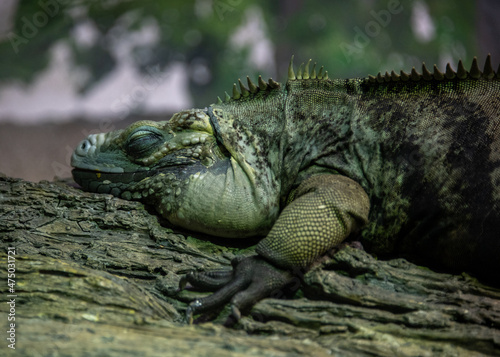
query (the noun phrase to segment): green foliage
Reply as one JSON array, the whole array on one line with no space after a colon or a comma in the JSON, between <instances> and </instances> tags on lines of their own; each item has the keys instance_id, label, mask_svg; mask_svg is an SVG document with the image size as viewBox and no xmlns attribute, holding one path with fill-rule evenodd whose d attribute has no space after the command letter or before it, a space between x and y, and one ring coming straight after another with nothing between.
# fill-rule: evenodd
<instances>
[{"instance_id":1,"label":"green foliage","mask_svg":"<svg viewBox=\"0 0 500 357\"><path fill-rule=\"evenodd\" d=\"M132 60L143 70L156 65L164 68L175 62L184 62L189 70L191 90L196 106L214 102L217 95L223 96L225 91L230 91L233 83L249 74L254 80L259 74L279 80L286 79L286 65L291 54L295 54L297 62L313 58L328 69L331 77L359 77L382 70L401 69L408 70L424 61L431 65L446 59L470 61L470 56L476 52L474 22L470 14L474 12L474 3L469 1L403 1L391 0L379 2L367 1L287 1L199 0L195 1L173 0L166 1L94 0L67 1L47 0L43 1L21 1L15 16L15 25L10 34L0 42L0 81L14 79L27 82L47 66L51 46L61 41L68 43L71 47L75 65L86 69L89 79L80 86L82 91L88 90L111 70L117 61L113 52L116 41L135 31L140 31L147 24L157 24L159 40L154 44L134 44ZM261 17L261 28L275 49L271 56L277 62L266 69L266 73L249 60L253 47L247 44L236 46L232 45L232 38L253 11ZM427 41L418 40L411 24L416 5L427 7L434 30L433 36ZM98 39L88 48L75 42L74 29L83 23L89 23L97 29ZM27 22L31 23L36 33L31 37L29 32ZM24 40L17 42L12 40L12 33ZM42 4L55 4L48 10ZM48 20L43 25L44 13Z\"/></svg>"}]
</instances>

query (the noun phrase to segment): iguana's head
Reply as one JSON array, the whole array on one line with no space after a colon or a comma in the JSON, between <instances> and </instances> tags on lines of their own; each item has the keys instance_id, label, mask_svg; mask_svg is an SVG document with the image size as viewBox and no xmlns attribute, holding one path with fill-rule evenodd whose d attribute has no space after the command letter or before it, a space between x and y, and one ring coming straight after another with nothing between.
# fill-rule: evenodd
<instances>
[{"instance_id":1,"label":"iguana's head","mask_svg":"<svg viewBox=\"0 0 500 357\"><path fill-rule=\"evenodd\" d=\"M267 233L278 215L280 190L279 175L279 156L280 134L282 130L283 100L284 93L277 82L264 83L260 77L258 87L250 81L248 89L241 84L241 92L234 88L232 97L204 109L191 109L174 114L169 121L139 121L122 130L90 135L78 145L72 156L73 178L87 191L110 194L121 198L139 200L153 206L172 223L189 229L219 236L247 236Z\"/></svg>"}]
</instances>

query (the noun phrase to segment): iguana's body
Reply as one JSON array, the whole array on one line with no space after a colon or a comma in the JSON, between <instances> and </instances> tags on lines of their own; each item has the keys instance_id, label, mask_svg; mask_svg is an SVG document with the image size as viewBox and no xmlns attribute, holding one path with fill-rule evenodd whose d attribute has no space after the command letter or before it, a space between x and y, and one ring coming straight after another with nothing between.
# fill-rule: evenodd
<instances>
[{"instance_id":1,"label":"iguana's body","mask_svg":"<svg viewBox=\"0 0 500 357\"><path fill-rule=\"evenodd\" d=\"M268 271L274 270L268 263L281 268L307 267L315 259L359 229L362 240L370 251L383 255L402 254L457 270L466 270L500 282L500 75L492 71L489 56L484 71L480 73L475 60L469 73L460 64L456 74L448 66L446 74L429 72L381 76L364 79L332 80L307 68L295 74L292 67L285 87L271 80L266 84L260 78L258 87L249 81L249 90L241 85L241 93L234 88L233 97L203 110L180 111L168 122L138 122L124 130L91 136L76 149L73 159L75 180L87 190L110 193L128 199L138 199L155 206L159 212L173 223L194 230L225 237L267 236L256 249L262 257L252 264ZM251 283L253 272L246 279L226 275L207 283L207 276L187 278L194 283L201 280L210 286L223 288L213 297L193 305L193 312L203 311L221 300L226 301L237 291ZM264 293L254 283L246 293L238 293L232 300L236 307L245 305L287 281L288 275L277 283L273 271ZM242 268L244 276L252 268Z\"/></svg>"}]
</instances>

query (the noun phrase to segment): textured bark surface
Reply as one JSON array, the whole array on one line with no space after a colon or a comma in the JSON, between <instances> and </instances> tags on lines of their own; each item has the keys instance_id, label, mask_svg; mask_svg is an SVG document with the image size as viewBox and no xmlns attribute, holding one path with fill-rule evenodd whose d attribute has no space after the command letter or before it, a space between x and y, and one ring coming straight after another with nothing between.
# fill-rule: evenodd
<instances>
[{"instance_id":1,"label":"textured bark surface","mask_svg":"<svg viewBox=\"0 0 500 357\"><path fill-rule=\"evenodd\" d=\"M231 259L237 254L251 254L256 241L244 242L211 239L195 234L175 232L151 210L140 203L121 200L108 195L85 193L62 182L37 184L0 176L0 217L2 296L7 295L7 247L16 247L16 352L20 355L54 356L121 355L154 356L303 356L465 356L500 355L500 290L482 285L466 275L446 275L416 266L404 260L379 261L361 250L346 247L305 274L303 288L291 299L265 299L255 306L250 314L230 329L222 324L230 311L226 306L213 321L189 326L184 321L185 303L206 293L188 291L176 292L180 277L189 270L229 269ZM7 326L8 303L0 305L2 329ZM8 348L4 338L2 351Z\"/></svg>"}]
</instances>

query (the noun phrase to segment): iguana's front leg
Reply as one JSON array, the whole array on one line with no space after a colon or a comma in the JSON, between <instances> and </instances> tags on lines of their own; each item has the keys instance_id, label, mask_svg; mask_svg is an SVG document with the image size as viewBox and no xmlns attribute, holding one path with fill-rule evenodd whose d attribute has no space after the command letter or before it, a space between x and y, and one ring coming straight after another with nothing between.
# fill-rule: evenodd
<instances>
[{"instance_id":1,"label":"iguana's front leg","mask_svg":"<svg viewBox=\"0 0 500 357\"><path fill-rule=\"evenodd\" d=\"M283 288L293 280L295 271L308 268L315 260L337 245L367 222L369 210L369 200L364 190L354 181L344 176L326 174L311 177L302 183L295 192L293 200L284 209L268 235L258 245L256 249L258 255L233 260L233 272L209 272L188 274L181 281L181 290L188 282L194 287L220 288L217 292L205 298L196 300L189 305L186 315L190 321L193 315L204 312L231 301L233 317L239 318L240 310L248 308L260 300Z\"/></svg>"}]
</instances>

